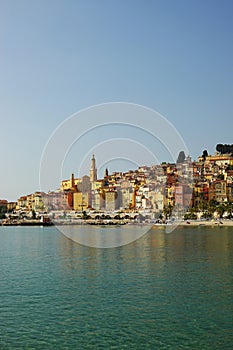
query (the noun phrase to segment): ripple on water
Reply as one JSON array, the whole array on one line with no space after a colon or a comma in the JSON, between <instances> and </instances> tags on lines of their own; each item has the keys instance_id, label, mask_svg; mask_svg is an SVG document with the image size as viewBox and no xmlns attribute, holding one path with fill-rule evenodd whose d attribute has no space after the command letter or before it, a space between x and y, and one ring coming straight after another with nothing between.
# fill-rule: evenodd
<instances>
[{"instance_id":1,"label":"ripple on water","mask_svg":"<svg viewBox=\"0 0 233 350\"><path fill-rule=\"evenodd\" d=\"M168 235L162 230L153 230L133 243L122 247L110 249L98 249L81 246L61 235L53 228L42 229L38 228L0 228L1 243L0 248L1 277L0 282L0 349L7 349L181 349L204 350L231 349L233 341L232 303L233 235L232 229L179 229Z\"/></svg>"}]
</instances>

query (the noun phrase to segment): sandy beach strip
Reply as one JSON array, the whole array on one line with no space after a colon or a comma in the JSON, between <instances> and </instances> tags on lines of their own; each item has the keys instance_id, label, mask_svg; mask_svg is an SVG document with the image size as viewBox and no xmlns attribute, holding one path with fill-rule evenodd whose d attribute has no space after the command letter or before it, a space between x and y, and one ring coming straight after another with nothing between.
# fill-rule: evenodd
<instances>
[{"instance_id":1,"label":"sandy beach strip","mask_svg":"<svg viewBox=\"0 0 233 350\"><path fill-rule=\"evenodd\" d=\"M232 226L233 228L233 220L226 220L223 219L219 220L189 220L177 222L176 221L172 223L170 222L166 224L157 224L153 225L153 227L164 226L164 227L173 225L182 226Z\"/></svg>"}]
</instances>

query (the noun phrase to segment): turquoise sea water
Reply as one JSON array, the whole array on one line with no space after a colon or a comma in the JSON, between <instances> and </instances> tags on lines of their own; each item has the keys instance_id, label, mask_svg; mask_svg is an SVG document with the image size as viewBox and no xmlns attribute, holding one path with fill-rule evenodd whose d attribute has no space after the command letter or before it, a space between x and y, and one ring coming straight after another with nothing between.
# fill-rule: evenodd
<instances>
[{"instance_id":1,"label":"turquoise sea water","mask_svg":"<svg viewBox=\"0 0 233 350\"><path fill-rule=\"evenodd\" d=\"M169 234L158 228L152 230L135 242L119 248L105 249L91 248L79 245L59 233L56 228L24 227L0 227L0 349L160 349L225 350L233 348L233 228L215 227L180 228Z\"/></svg>"}]
</instances>

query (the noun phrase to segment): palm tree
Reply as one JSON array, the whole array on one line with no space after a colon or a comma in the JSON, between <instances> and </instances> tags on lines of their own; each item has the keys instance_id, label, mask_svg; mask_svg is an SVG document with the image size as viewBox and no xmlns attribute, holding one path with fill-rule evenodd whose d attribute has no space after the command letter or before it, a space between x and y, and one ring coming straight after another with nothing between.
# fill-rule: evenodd
<instances>
[{"instance_id":1,"label":"palm tree","mask_svg":"<svg viewBox=\"0 0 233 350\"><path fill-rule=\"evenodd\" d=\"M163 211L164 216L165 214L165 219L168 219L171 215L173 210L173 206L169 203L169 204L168 206L164 206Z\"/></svg>"},{"instance_id":2,"label":"palm tree","mask_svg":"<svg viewBox=\"0 0 233 350\"><path fill-rule=\"evenodd\" d=\"M226 209L226 207L224 203L220 204L219 204L216 209L217 212L220 218L222 218L224 213L225 213Z\"/></svg>"},{"instance_id":3,"label":"palm tree","mask_svg":"<svg viewBox=\"0 0 233 350\"><path fill-rule=\"evenodd\" d=\"M199 203L198 207L199 211L204 212L206 209L207 211L207 203L203 200L202 199Z\"/></svg>"},{"instance_id":4,"label":"palm tree","mask_svg":"<svg viewBox=\"0 0 233 350\"><path fill-rule=\"evenodd\" d=\"M212 218L212 214L207 211L206 211L202 214L202 218L207 219L211 219Z\"/></svg>"},{"instance_id":5,"label":"palm tree","mask_svg":"<svg viewBox=\"0 0 233 350\"><path fill-rule=\"evenodd\" d=\"M213 214L216 210L216 207L218 203L216 200L212 199L211 199L208 204L208 211Z\"/></svg>"},{"instance_id":6,"label":"palm tree","mask_svg":"<svg viewBox=\"0 0 233 350\"><path fill-rule=\"evenodd\" d=\"M228 213L228 218L232 218L233 207L233 203L231 202L227 202L225 205L226 212Z\"/></svg>"},{"instance_id":7,"label":"palm tree","mask_svg":"<svg viewBox=\"0 0 233 350\"><path fill-rule=\"evenodd\" d=\"M82 214L82 218L85 220L87 220L88 216L85 210L84 212L83 210Z\"/></svg>"}]
</instances>

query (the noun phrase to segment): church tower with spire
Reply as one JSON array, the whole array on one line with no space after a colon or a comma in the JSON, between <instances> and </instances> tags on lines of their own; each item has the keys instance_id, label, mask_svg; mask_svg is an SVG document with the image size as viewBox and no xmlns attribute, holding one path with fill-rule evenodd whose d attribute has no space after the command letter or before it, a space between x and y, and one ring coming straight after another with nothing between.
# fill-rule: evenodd
<instances>
[{"instance_id":1,"label":"church tower with spire","mask_svg":"<svg viewBox=\"0 0 233 350\"><path fill-rule=\"evenodd\" d=\"M91 183L96 181L97 179L97 174L96 163L94 155L94 153L91 160L90 175L90 181Z\"/></svg>"}]
</instances>

